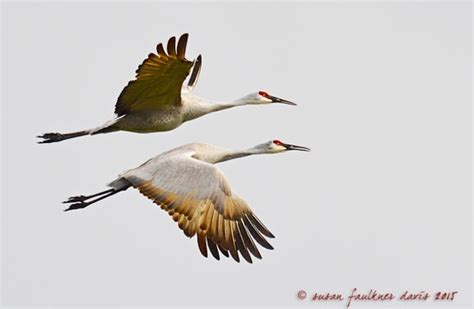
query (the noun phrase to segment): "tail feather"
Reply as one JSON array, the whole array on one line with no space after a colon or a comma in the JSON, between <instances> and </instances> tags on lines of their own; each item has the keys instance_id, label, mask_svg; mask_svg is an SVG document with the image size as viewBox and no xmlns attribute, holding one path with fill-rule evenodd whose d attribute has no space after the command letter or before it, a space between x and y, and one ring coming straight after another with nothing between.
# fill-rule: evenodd
<instances>
[{"instance_id":1,"label":"tail feather","mask_svg":"<svg viewBox=\"0 0 474 309\"><path fill-rule=\"evenodd\" d=\"M48 143L59 142L64 140L78 137L91 134L89 130L84 130L86 131L81 131L70 133L60 134L62 133L46 133L42 135L37 136L37 138L40 138L44 140L38 141L39 144Z\"/></svg>"}]
</instances>

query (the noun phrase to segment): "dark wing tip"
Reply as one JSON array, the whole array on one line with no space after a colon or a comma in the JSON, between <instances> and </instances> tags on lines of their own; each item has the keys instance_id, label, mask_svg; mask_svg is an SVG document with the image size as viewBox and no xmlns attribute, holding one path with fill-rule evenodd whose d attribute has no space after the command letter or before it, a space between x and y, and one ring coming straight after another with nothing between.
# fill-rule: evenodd
<instances>
[{"instance_id":1,"label":"dark wing tip","mask_svg":"<svg viewBox=\"0 0 474 309\"><path fill-rule=\"evenodd\" d=\"M168 40L167 47L167 51L170 56L176 56L176 37L174 36Z\"/></svg>"},{"instance_id":2,"label":"dark wing tip","mask_svg":"<svg viewBox=\"0 0 474 309\"><path fill-rule=\"evenodd\" d=\"M248 215L248 217L255 227L264 235L270 238L275 238L275 237L261 221L252 213Z\"/></svg>"},{"instance_id":3,"label":"dark wing tip","mask_svg":"<svg viewBox=\"0 0 474 309\"><path fill-rule=\"evenodd\" d=\"M198 233L197 237L198 245L200 251L203 256L205 257L209 256L207 254L207 247L205 239L205 237L202 233Z\"/></svg>"},{"instance_id":4,"label":"dark wing tip","mask_svg":"<svg viewBox=\"0 0 474 309\"><path fill-rule=\"evenodd\" d=\"M229 256L229 252L220 245L218 243L218 248L224 256L228 258Z\"/></svg>"},{"instance_id":5,"label":"dark wing tip","mask_svg":"<svg viewBox=\"0 0 474 309\"><path fill-rule=\"evenodd\" d=\"M251 237L249 236L247 231L241 219L237 223L240 234L245 245L248 249L256 258L261 259L262 259L262 257L260 253L254 243Z\"/></svg>"},{"instance_id":6,"label":"dark wing tip","mask_svg":"<svg viewBox=\"0 0 474 309\"><path fill-rule=\"evenodd\" d=\"M181 35L179 39L180 42L182 40L187 41L189 37L189 34L187 33L185 33Z\"/></svg>"},{"instance_id":7,"label":"dark wing tip","mask_svg":"<svg viewBox=\"0 0 474 309\"><path fill-rule=\"evenodd\" d=\"M250 255L246 247L243 242L240 232L236 226L235 226L233 234L234 237L237 250L241 253L242 257L249 263L252 263L252 260Z\"/></svg>"},{"instance_id":8,"label":"dark wing tip","mask_svg":"<svg viewBox=\"0 0 474 309\"><path fill-rule=\"evenodd\" d=\"M219 252L215 243L211 239L207 237L207 243L209 248L211 252L211 253L215 259L220 260Z\"/></svg>"},{"instance_id":9,"label":"dark wing tip","mask_svg":"<svg viewBox=\"0 0 474 309\"><path fill-rule=\"evenodd\" d=\"M236 262L240 262L238 251L237 252L236 248L230 248L230 251L229 249L230 254L232 257Z\"/></svg>"},{"instance_id":10,"label":"dark wing tip","mask_svg":"<svg viewBox=\"0 0 474 309\"><path fill-rule=\"evenodd\" d=\"M195 86L200 73L201 68L202 64L202 56L200 55L199 54L194 63L194 66L190 77L188 83L188 87L193 87Z\"/></svg>"},{"instance_id":11,"label":"dark wing tip","mask_svg":"<svg viewBox=\"0 0 474 309\"><path fill-rule=\"evenodd\" d=\"M186 45L187 47L188 34L186 33L179 38L177 46L177 55L178 59L184 60L185 59Z\"/></svg>"},{"instance_id":12,"label":"dark wing tip","mask_svg":"<svg viewBox=\"0 0 474 309\"><path fill-rule=\"evenodd\" d=\"M163 57L166 57L167 55L165 51L162 43L159 43L156 48L158 54Z\"/></svg>"},{"instance_id":13,"label":"dark wing tip","mask_svg":"<svg viewBox=\"0 0 474 309\"><path fill-rule=\"evenodd\" d=\"M274 249L271 245L257 230L253 225L251 221L248 218L248 216L244 216L243 219L243 221L247 229L255 240L263 247L267 249L272 250Z\"/></svg>"}]
</instances>

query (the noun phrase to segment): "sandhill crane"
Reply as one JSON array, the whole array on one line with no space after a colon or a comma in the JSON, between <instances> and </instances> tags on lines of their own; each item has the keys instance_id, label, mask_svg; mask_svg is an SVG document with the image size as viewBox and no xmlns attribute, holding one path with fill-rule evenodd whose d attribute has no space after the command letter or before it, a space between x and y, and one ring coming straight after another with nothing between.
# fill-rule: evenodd
<instances>
[{"instance_id":1,"label":"sandhill crane","mask_svg":"<svg viewBox=\"0 0 474 309\"><path fill-rule=\"evenodd\" d=\"M63 203L72 203L65 211L80 209L132 187L136 188L145 196L153 201L166 211L184 232L185 236L192 237L197 234L198 246L202 255L207 257L207 247L215 258L219 260L219 250L226 258L230 254L235 261L239 262L239 252L247 262L253 263L249 252L257 258L261 260L261 255L256 246L253 239L266 249L274 249L263 236L274 238L273 234L264 226L244 201L232 191L230 186L223 174L214 164L233 159L250 155L278 153L291 150L310 151L309 148L284 143L278 140L273 140L245 150L229 150L206 144L198 143L187 144L161 154L153 158L136 168L126 171L108 185L111 189L87 196L82 195L71 197Z\"/></svg>"},{"instance_id":2,"label":"sandhill crane","mask_svg":"<svg viewBox=\"0 0 474 309\"><path fill-rule=\"evenodd\" d=\"M195 61L188 61L185 56L188 34L183 34L176 45L176 37L171 37L167 44L167 53L161 43L157 45L157 54L150 53L136 71L136 79L130 82L122 91L115 106L115 118L96 128L66 134L56 133L47 133L36 137L43 139L38 143L51 143L81 136L120 131L129 131L139 133L146 133L173 130L185 122L202 116L206 114L238 106L277 103L296 105L295 103L273 96L264 91L255 92L231 102L212 102L189 93L197 83L202 63L202 58L200 54ZM183 86L184 81L192 68L193 70L187 85Z\"/></svg>"}]
</instances>

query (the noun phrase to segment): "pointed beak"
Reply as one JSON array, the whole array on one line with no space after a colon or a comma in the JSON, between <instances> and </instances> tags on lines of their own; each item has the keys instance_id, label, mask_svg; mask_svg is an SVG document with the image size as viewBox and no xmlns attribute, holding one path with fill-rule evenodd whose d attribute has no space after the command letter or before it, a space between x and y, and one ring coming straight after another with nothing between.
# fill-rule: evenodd
<instances>
[{"instance_id":1,"label":"pointed beak","mask_svg":"<svg viewBox=\"0 0 474 309\"><path fill-rule=\"evenodd\" d=\"M311 149L303 146L300 146L288 144L283 144L284 148L285 146L287 150L292 150L303 151L307 151L307 152L311 151Z\"/></svg>"},{"instance_id":2,"label":"pointed beak","mask_svg":"<svg viewBox=\"0 0 474 309\"><path fill-rule=\"evenodd\" d=\"M272 100L272 103L278 103L290 105L296 106L297 104L290 101L287 101L287 100L272 96L268 96L268 98Z\"/></svg>"}]
</instances>

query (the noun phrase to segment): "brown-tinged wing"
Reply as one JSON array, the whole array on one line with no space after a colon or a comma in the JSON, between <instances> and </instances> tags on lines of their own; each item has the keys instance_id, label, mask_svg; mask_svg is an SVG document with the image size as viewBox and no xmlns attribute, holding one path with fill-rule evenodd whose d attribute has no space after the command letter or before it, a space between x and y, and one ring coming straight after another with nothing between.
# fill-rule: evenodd
<instances>
[{"instance_id":1,"label":"brown-tinged wing","mask_svg":"<svg viewBox=\"0 0 474 309\"><path fill-rule=\"evenodd\" d=\"M247 262L252 263L251 255L261 260L261 255L255 242L268 249L274 249L264 237L274 238L273 234L264 226L244 201L231 191L228 183L218 168L211 164L189 157L184 156L173 160L151 161L123 175L128 181L144 195L152 200L168 213L189 238L197 235L198 246L203 256L208 257L208 249L216 259L220 259L219 251L226 257L230 254L235 261L240 262L239 253Z\"/></svg>"},{"instance_id":2,"label":"brown-tinged wing","mask_svg":"<svg viewBox=\"0 0 474 309\"><path fill-rule=\"evenodd\" d=\"M151 53L136 70L136 79L129 82L127 86L122 90L115 107L115 113L119 116L133 112L139 111L156 110L167 106L178 105L181 103L181 88L184 81L189 73L193 63L185 58L185 54L188 36L188 34L183 34L179 39L177 45L175 37L170 38L167 45L166 52L161 42L157 47L157 54Z\"/></svg>"}]
</instances>

